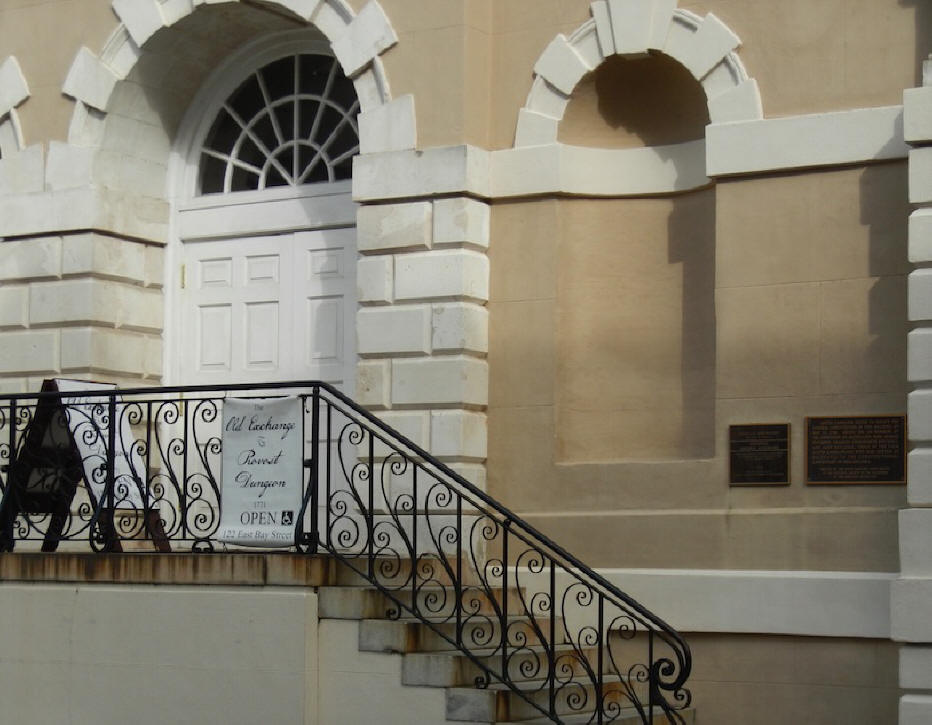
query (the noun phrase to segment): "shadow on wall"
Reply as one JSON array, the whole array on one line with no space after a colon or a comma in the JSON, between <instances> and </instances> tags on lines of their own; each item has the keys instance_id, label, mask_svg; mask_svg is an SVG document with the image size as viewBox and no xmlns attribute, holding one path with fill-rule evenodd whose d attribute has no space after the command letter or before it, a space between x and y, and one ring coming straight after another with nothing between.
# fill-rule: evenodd
<instances>
[{"instance_id":1,"label":"shadow on wall","mask_svg":"<svg viewBox=\"0 0 932 725\"><path fill-rule=\"evenodd\" d=\"M916 33L915 43L916 49L916 77L915 86L922 86L922 64L932 52L932 4L927 0L899 0L901 6L915 8L915 21L914 25Z\"/></svg>"},{"instance_id":2,"label":"shadow on wall","mask_svg":"<svg viewBox=\"0 0 932 725\"><path fill-rule=\"evenodd\" d=\"M560 224L557 341L557 461L574 463L646 460L676 460L710 458L714 453L715 351L715 191L708 189L678 196L646 199L562 200L558 203Z\"/></svg>"},{"instance_id":3,"label":"shadow on wall","mask_svg":"<svg viewBox=\"0 0 932 725\"><path fill-rule=\"evenodd\" d=\"M716 196L713 188L646 198L562 201L561 286L558 321L557 460L563 462L708 459L715 455L716 348L715 293ZM704 90L684 66L666 55L654 53L636 58L613 56L578 84L559 129L561 143L600 148L657 148L704 138L709 117Z\"/></svg>"},{"instance_id":4,"label":"shadow on wall","mask_svg":"<svg viewBox=\"0 0 932 725\"><path fill-rule=\"evenodd\" d=\"M908 331L906 293L906 275L909 270L907 244L907 229L909 212L907 166L902 162L873 165L864 169L860 179L860 222L869 228L869 272L872 278L868 298L868 327L871 341L861 357L863 384L868 392L884 392L903 395L902 409L891 412L905 412L906 376L906 336Z\"/></svg>"},{"instance_id":5,"label":"shadow on wall","mask_svg":"<svg viewBox=\"0 0 932 725\"><path fill-rule=\"evenodd\" d=\"M579 82L560 125L559 140L566 144L603 148L625 148L674 144L703 138L709 119L704 90L687 69L674 59L658 52L639 57L611 56Z\"/></svg>"},{"instance_id":6,"label":"shadow on wall","mask_svg":"<svg viewBox=\"0 0 932 725\"><path fill-rule=\"evenodd\" d=\"M692 458L709 458L715 456L716 342L715 281L716 196L714 188L678 197L668 218L668 247L669 263L682 265L682 354L681 369L683 414L681 447L685 455Z\"/></svg>"},{"instance_id":7,"label":"shadow on wall","mask_svg":"<svg viewBox=\"0 0 932 725\"><path fill-rule=\"evenodd\" d=\"M158 199L167 195L165 169L178 128L196 93L209 74L241 45L268 33L299 27L299 23L276 13L241 3L202 6L173 26L159 30L145 43L138 60L127 78L116 85L109 104L102 149L105 153L96 171L100 184Z\"/></svg>"}]
</instances>

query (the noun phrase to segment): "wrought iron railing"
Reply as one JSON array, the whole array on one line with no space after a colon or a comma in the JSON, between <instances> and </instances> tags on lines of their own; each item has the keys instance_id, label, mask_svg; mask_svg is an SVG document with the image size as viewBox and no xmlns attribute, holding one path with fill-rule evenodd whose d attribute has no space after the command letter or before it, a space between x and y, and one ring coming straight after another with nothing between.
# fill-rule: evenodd
<instances>
[{"instance_id":1,"label":"wrought iron railing","mask_svg":"<svg viewBox=\"0 0 932 725\"><path fill-rule=\"evenodd\" d=\"M391 604L386 616L421 621L471 661L477 688L506 686L533 709L557 723L569 715L583 715L590 723L608 723L633 715L650 724L658 717L677 724L691 701L685 683L692 667L689 646L674 629L492 498L329 385L317 381L253 385L193 386L0 396L0 476L4 492L0 508L0 549L41 544L43 550L88 545L96 551L120 550L130 542L146 542L160 550L212 551L225 545L217 541L221 503L222 408L226 398L295 395L302 401L304 453L301 510L295 521L295 546L304 553L329 552L382 592Z\"/></svg>"}]
</instances>

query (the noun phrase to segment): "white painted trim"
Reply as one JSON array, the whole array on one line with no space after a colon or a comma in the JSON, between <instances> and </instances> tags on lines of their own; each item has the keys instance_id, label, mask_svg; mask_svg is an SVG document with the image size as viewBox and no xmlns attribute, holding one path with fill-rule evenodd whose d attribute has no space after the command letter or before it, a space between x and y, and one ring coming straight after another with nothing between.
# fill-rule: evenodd
<instances>
[{"instance_id":1,"label":"white painted trim","mask_svg":"<svg viewBox=\"0 0 932 725\"><path fill-rule=\"evenodd\" d=\"M660 613L664 620L681 632L701 632L839 637L890 638L890 589L898 574L891 573L855 572L643 569L613 569L597 569L599 574L652 611Z\"/></svg>"},{"instance_id":2,"label":"white painted trim","mask_svg":"<svg viewBox=\"0 0 932 725\"><path fill-rule=\"evenodd\" d=\"M170 155L168 168L169 192L172 208L164 271L165 329L163 351L163 371L168 381L178 381L181 374L181 357L175 353L181 328L179 316L181 312L176 289L182 242L288 231L313 226L317 228L347 227L356 225L356 207L351 198L352 181L347 181L225 194L196 196L196 185L199 151L219 108L249 73L278 58L301 52L313 52L334 56L322 30L309 27L264 36L242 47L209 76L193 99L181 123ZM347 379L345 392L352 393L355 380ZM260 203L263 209L261 214L255 213ZM357 287L353 281L351 292Z\"/></svg>"},{"instance_id":3,"label":"white painted trim","mask_svg":"<svg viewBox=\"0 0 932 725\"><path fill-rule=\"evenodd\" d=\"M280 58L302 52L308 52L331 56L333 55L324 36L315 29L291 30L264 36L242 47L226 60L208 76L191 102L178 131L169 162L170 197L178 204L188 205L196 195L196 182L199 158L198 153L222 105L250 73Z\"/></svg>"},{"instance_id":4,"label":"white painted trim","mask_svg":"<svg viewBox=\"0 0 932 725\"><path fill-rule=\"evenodd\" d=\"M306 193L287 198L247 202L229 198L227 204L221 204L218 198L212 206L193 207L177 213L177 219L174 227L179 239L186 241L195 241L236 236L284 232L305 228L310 224L317 228L347 227L355 225L356 209L348 193L348 183L341 183L341 190L305 189ZM261 205L261 213L256 212Z\"/></svg>"},{"instance_id":5,"label":"white painted trim","mask_svg":"<svg viewBox=\"0 0 932 725\"><path fill-rule=\"evenodd\" d=\"M903 138L903 106L888 106L770 119L724 123L714 123L706 128L708 176L717 176L858 163L907 157L908 148Z\"/></svg>"},{"instance_id":6,"label":"white painted trim","mask_svg":"<svg viewBox=\"0 0 932 725\"><path fill-rule=\"evenodd\" d=\"M291 187L265 192L241 192L236 194L195 196L197 169L197 155L195 151L200 146L219 107L248 73L275 59L279 46L288 45L288 51L313 49L331 55L321 30L310 28L264 37L249 43L231 56L208 76L193 99L181 123L169 156L167 175L171 211L167 247L164 257L163 286L165 330L163 337L163 382L175 382L180 379L180 355L176 354L181 327L177 285L181 256L181 238L195 239L211 231L203 228L224 215L215 213L219 204L237 203L241 200L246 205L264 199L283 201L299 198L291 195L303 193L303 189ZM243 218L233 210L230 228L242 232ZM289 205L289 218L293 216L294 205ZM343 19L333 12L337 23L343 23Z\"/></svg>"}]
</instances>

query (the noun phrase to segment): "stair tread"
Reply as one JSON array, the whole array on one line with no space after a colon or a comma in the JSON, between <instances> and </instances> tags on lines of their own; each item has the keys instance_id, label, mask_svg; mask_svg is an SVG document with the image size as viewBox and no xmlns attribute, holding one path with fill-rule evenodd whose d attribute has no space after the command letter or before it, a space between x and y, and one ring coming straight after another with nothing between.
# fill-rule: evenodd
<instances>
[{"instance_id":1,"label":"stair tread","mask_svg":"<svg viewBox=\"0 0 932 725\"><path fill-rule=\"evenodd\" d=\"M410 582L408 585L399 587L389 587L383 588L374 584L328 584L318 587L322 589L334 589L364 591L373 591L395 593L402 593L411 592ZM417 592L443 591L453 594L455 590L452 585L425 585L417 586ZM470 594L479 593L487 593L486 589L477 585L465 585L462 590ZM495 585L487 588L493 592L500 592L504 590L503 586ZM525 589L508 586L508 592L526 591Z\"/></svg>"},{"instance_id":2,"label":"stair tread","mask_svg":"<svg viewBox=\"0 0 932 725\"><path fill-rule=\"evenodd\" d=\"M554 725L552 720L544 716L531 719L498 721L490 725ZM595 722L591 713L583 713L571 715L560 715L561 722L565 725L572 725L589 724ZM635 707L625 707L611 721L612 725L623 723L625 718L636 718L635 722L641 723L642 721ZM666 723L667 719L659 708L655 708L654 721ZM691 722L691 717L694 713L693 707L679 711L681 715L688 718L686 722ZM470 725L472 724L463 722L458 725Z\"/></svg>"},{"instance_id":3,"label":"stair tread","mask_svg":"<svg viewBox=\"0 0 932 725\"><path fill-rule=\"evenodd\" d=\"M511 686L494 680L485 688L478 688L465 686L445 688L451 691L474 692L490 691L495 692L511 692ZM520 690L534 692L545 689L549 683L545 677L538 679L533 679L513 681L514 687ZM629 679L613 673L603 673L602 684L609 684L619 683ZM590 686L594 684L587 679L575 679L570 682L584 686ZM557 687L564 683L557 682Z\"/></svg>"},{"instance_id":4,"label":"stair tread","mask_svg":"<svg viewBox=\"0 0 932 725\"><path fill-rule=\"evenodd\" d=\"M405 656L414 658L421 657L468 657L466 653L456 650L448 652L438 652L418 651L406 653ZM535 654L545 654L550 648L545 649L543 645L529 645L518 647L509 646L509 657L511 652L529 652ZM469 649L469 654L478 657L489 657L500 653L500 648L489 648ZM554 646L554 651L558 654L577 651L577 649L573 644L561 643ZM593 650L596 648L583 648L583 651L589 650Z\"/></svg>"}]
</instances>

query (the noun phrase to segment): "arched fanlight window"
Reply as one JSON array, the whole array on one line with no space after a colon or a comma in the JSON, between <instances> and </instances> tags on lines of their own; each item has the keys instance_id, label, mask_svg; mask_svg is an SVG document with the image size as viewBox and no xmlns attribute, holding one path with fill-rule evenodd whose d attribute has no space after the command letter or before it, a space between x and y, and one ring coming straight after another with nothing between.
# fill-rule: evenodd
<instances>
[{"instance_id":1,"label":"arched fanlight window","mask_svg":"<svg viewBox=\"0 0 932 725\"><path fill-rule=\"evenodd\" d=\"M209 131L201 150L199 174L200 194L243 191L341 180L351 178L352 158L359 150L358 128L356 120L359 104L352 82L344 75L335 59L327 55L297 54L274 60L249 76L224 103Z\"/></svg>"}]
</instances>

